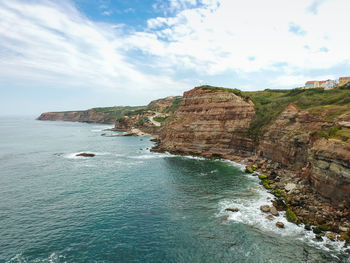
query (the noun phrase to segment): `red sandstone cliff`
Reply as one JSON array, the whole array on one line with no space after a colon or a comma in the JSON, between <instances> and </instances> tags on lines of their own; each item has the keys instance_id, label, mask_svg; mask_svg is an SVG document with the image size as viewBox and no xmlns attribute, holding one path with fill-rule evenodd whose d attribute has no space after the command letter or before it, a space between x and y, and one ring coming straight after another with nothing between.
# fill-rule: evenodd
<instances>
[{"instance_id":1,"label":"red sandstone cliff","mask_svg":"<svg viewBox=\"0 0 350 263\"><path fill-rule=\"evenodd\" d=\"M312 185L321 195L330 199L337 203L346 200L350 202L350 148L349 144L335 139L327 139L319 137L316 132L326 127L331 127L338 123L338 119L329 120L325 119L326 111L316 115L304 110L298 110L294 105L289 105L274 123L266 128L260 138L259 143L256 149L260 151L260 155L299 173L301 177L307 177Z\"/></svg>"},{"instance_id":2,"label":"red sandstone cliff","mask_svg":"<svg viewBox=\"0 0 350 263\"><path fill-rule=\"evenodd\" d=\"M198 89L185 92L180 107L176 113L174 118L166 127L161 134L160 138L161 142L160 148L165 151L186 153L189 154L201 154L207 156L217 156L228 157L233 154L246 154L253 150L253 144L251 139L247 138L246 133L249 127L255 112L253 103L250 101L247 102L242 98L232 93L221 90L217 91Z\"/></svg>"}]
</instances>

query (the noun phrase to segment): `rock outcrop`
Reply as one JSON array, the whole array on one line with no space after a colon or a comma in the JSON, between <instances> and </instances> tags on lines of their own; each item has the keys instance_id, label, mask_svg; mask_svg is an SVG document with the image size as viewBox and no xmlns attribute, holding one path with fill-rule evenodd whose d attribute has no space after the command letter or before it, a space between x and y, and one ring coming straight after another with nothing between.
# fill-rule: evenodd
<instances>
[{"instance_id":1,"label":"rock outcrop","mask_svg":"<svg viewBox=\"0 0 350 263\"><path fill-rule=\"evenodd\" d=\"M310 164L310 179L315 189L324 196L338 203L340 203L345 200L350 202L350 145L336 140L327 140L323 138L314 143L310 151L310 155L308 159Z\"/></svg>"},{"instance_id":2,"label":"rock outcrop","mask_svg":"<svg viewBox=\"0 0 350 263\"><path fill-rule=\"evenodd\" d=\"M251 121L255 113L252 101L246 101L241 97L229 92L221 90L216 91L199 89L195 89L185 93L180 106L174 117L163 130L160 137L161 143L158 150L177 153L192 154L197 154L211 157L222 157L227 158L231 155L236 154L240 154L245 155L253 151L253 142L246 135L248 129Z\"/></svg>"},{"instance_id":3,"label":"rock outcrop","mask_svg":"<svg viewBox=\"0 0 350 263\"><path fill-rule=\"evenodd\" d=\"M180 96L170 96L168 97L156 100L151 101L147 106L148 109L150 109L162 112L163 111L167 108L171 107L172 105L178 101L179 102L181 101L182 97Z\"/></svg>"}]
</instances>

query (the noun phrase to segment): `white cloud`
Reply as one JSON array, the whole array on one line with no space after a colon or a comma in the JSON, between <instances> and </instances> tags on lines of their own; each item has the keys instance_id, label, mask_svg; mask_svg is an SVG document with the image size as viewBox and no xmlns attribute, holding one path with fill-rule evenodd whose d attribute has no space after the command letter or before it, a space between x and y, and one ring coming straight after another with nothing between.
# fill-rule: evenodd
<instances>
[{"instance_id":1,"label":"white cloud","mask_svg":"<svg viewBox=\"0 0 350 263\"><path fill-rule=\"evenodd\" d=\"M105 10L107 11L103 11L102 14L102 15L107 16L109 16L113 14L113 11L109 10Z\"/></svg>"},{"instance_id":2,"label":"white cloud","mask_svg":"<svg viewBox=\"0 0 350 263\"><path fill-rule=\"evenodd\" d=\"M275 63L284 62L297 70L306 69L306 70L321 69L349 61L350 55L347 51L350 43L350 37L348 33L347 12L350 8L350 2L346 0L320 1L295 1L267 0L263 1L251 0L242 1L234 0L222 0L218 1L208 0L202 1L200 7L183 10L172 17L159 17L148 20L148 34L136 33L129 39L132 47L138 47L145 52L157 56L161 65L171 68L178 67L194 70L199 73L213 75L228 72L254 72L274 68ZM181 7L181 1L170 1L174 6ZM306 11L311 7L318 12L314 15ZM255 61L248 59L255 56ZM147 45L142 41L146 39Z\"/></svg>"},{"instance_id":3,"label":"white cloud","mask_svg":"<svg viewBox=\"0 0 350 263\"><path fill-rule=\"evenodd\" d=\"M120 30L124 27L93 22L77 11L75 7L69 2L64 1L57 4L51 1L39 1L31 2L15 0L0 0L0 78L8 84L15 85L26 83L26 85L36 85L51 87L85 87L89 89L104 90L111 92L127 91L129 95L137 94L141 96L146 93L151 94L165 95L164 88L174 89L175 95L190 86L180 81L174 81L171 76L160 76L156 73L148 74L138 69L130 58L125 55L124 37Z\"/></svg>"}]
</instances>

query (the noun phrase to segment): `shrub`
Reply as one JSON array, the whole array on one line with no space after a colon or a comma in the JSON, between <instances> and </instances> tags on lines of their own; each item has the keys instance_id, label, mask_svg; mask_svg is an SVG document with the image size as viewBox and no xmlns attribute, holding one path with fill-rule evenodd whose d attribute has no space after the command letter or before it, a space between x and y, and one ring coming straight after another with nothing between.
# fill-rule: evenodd
<instances>
[{"instance_id":1,"label":"shrub","mask_svg":"<svg viewBox=\"0 0 350 263\"><path fill-rule=\"evenodd\" d=\"M297 223L298 220L297 217L294 212L289 209L290 208L287 208L286 213L286 217L288 221L293 223Z\"/></svg>"}]
</instances>

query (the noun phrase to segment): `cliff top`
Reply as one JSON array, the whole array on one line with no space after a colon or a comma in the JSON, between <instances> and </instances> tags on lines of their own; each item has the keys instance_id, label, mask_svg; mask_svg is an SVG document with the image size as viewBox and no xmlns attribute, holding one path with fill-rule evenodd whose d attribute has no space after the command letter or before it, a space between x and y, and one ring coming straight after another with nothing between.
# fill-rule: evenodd
<instances>
[{"instance_id":1,"label":"cliff top","mask_svg":"<svg viewBox=\"0 0 350 263\"><path fill-rule=\"evenodd\" d=\"M306 110L313 114L323 114L327 120L333 120L337 118L343 118L347 121L350 121L350 87L341 87L329 90L326 90L322 88L306 89L298 88L290 90L273 90L267 89L262 91L248 92L244 92L237 89L233 89L203 85L195 88L187 93L200 90L219 91L234 93L234 94L243 98L247 101L249 100L253 101L256 113L251 124L248 134L248 136L256 140L262 129L270 124L285 110L287 106L292 104L300 110Z\"/></svg>"},{"instance_id":2,"label":"cliff top","mask_svg":"<svg viewBox=\"0 0 350 263\"><path fill-rule=\"evenodd\" d=\"M254 102L256 114L254 118L249 131L249 135L254 138L259 134L262 128L268 125L282 113L288 105L292 104L302 110L306 110L313 114L324 114L327 120L333 120L342 116L350 116L350 88L337 88L329 90L324 90L323 88L307 89L296 88L298 89L286 90L268 90L253 92L243 92L244 95L248 96Z\"/></svg>"},{"instance_id":3,"label":"cliff top","mask_svg":"<svg viewBox=\"0 0 350 263\"><path fill-rule=\"evenodd\" d=\"M196 87L192 90L202 90L219 91L224 91L235 94L236 95L243 98L246 102L247 101L251 98L250 97L244 94L241 90L237 89L233 89L221 87L217 87L208 85L204 85ZM189 92L191 92L190 90Z\"/></svg>"}]
</instances>

